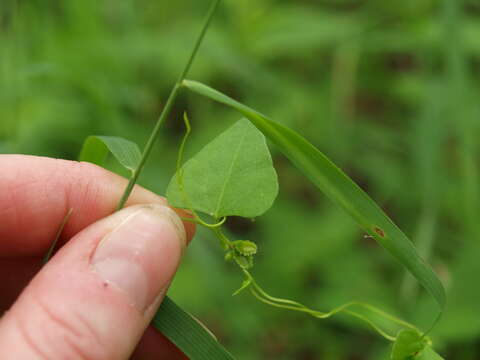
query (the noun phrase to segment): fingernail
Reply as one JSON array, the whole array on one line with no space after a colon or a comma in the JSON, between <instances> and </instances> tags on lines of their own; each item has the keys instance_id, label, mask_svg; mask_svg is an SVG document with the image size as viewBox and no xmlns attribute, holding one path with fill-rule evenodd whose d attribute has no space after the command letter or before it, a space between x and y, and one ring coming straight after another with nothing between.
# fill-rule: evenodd
<instances>
[{"instance_id":1,"label":"fingernail","mask_svg":"<svg viewBox=\"0 0 480 360\"><path fill-rule=\"evenodd\" d=\"M169 207L156 204L132 207L123 210L115 215L123 218L118 225L101 240L92 258L92 264L94 269L104 282L105 285L111 285L121 291L126 297L128 302L143 313L167 287L177 268L186 240L185 231L180 219Z\"/></svg>"}]
</instances>

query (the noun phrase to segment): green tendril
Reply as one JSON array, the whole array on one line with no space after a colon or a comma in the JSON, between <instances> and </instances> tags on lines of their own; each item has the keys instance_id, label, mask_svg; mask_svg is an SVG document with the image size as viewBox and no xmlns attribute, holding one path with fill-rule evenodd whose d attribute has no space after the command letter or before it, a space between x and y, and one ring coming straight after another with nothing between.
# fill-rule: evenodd
<instances>
[{"instance_id":1,"label":"green tendril","mask_svg":"<svg viewBox=\"0 0 480 360\"><path fill-rule=\"evenodd\" d=\"M179 149L177 159L176 167L177 173L179 172L182 166L183 161L184 151L186 144L186 142L191 132L191 125L186 112L184 112L183 116L185 127L185 133L182 139ZM179 184L180 186L180 181Z\"/></svg>"},{"instance_id":2,"label":"green tendril","mask_svg":"<svg viewBox=\"0 0 480 360\"><path fill-rule=\"evenodd\" d=\"M185 127L185 133L183 137L179 148L176 165L177 178L177 182L185 204L187 204L187 209L193 214L193 218L182 217L181 219L187 221L193 222L195 223L211 229L219 227L223 225L226 221L228 217L224 217L217 222L212 224L205 222L198 214L193 208L190 202L186 191L184 186L183 171L183 160L186 143L188 139L191 132L191 125L188 116L185 111L183 116Z\"/></svg>"},{"instance_id":3,"label":"green tendril","mask_svg":"<svg viewBox=\"0 0 480 360\"><path fill-rule=\"evenodd\" d=\"M271 306L287 310L302 312L306 313L316 318L322 319L326 319L334 315L342 312L348 314L361 320L368 324L368 325L380 335L386 339L392 342L396 340L395 336L390 335L379 326L365 316L353 311L346 309L354 304L351 303L343 305L327 313L320 312L306 307L300 304L297 306L295 302L283 299L277 299L282 301L285 303L292 303L295 305L288 305L270 300L274 297L268 296L268 298L263 296L265 293L260 293L256 288L250 287L251 294L260 301ZM241 290L250 285L246 285L239 289L237 293Z\"/></svg>"},{"instance_id":4,"label":"green tendril","mask_svg":"<svg viewBox=\"0 0 480 360\"><path fill-rule=\"evenodd\" d=\"M395 341L396 337L389 334L379 326L365 316L355 311L348 309L357 306L375 313L401 326L419 331L415 326L369 304L360 302L350 302L340 306L328 312L321 312L310 308L298 302L286 299L279 298L269 295L266 291L262 289L247 270L242 269L246 277L246 279L239 290L236 293L248 287L253 296L263 303L279 308L294 311L303 312L320 319L325 319L342 312L352 316L365 322L366 323L381 336L390 341Z\"/></svg>"},{"instance_id":5,"label":"green tendril","mask_svg":"<svg viewBox=\"0 0 480 360\"><path fill-rule=\"evenodd\" d=\"M191 218L187 217L180 217L182 220L195 223L211 229L216 228L221 226L226 222L227 218L228 217L223 217L219 222L211 224L207 223L204 221L198 216L198 217ZM190 209L187 210L191 211Z\"/></svg>"},{"instance_id":6,"label":"green tendril","mask_svg":"<svg viewBox=\"0 0 480 360\"><path fill-rule=\"evenodd\" d=\"M191 204L184 186L183 171L183 160L186 144L192 129L187 113L185 112L183 117L185 126L185 133L183 137L179 148L176 165L176 177L180 192L183 198L183 202L187 205L186 208L190 211L194 218L182 217L183 220L196 223L214 231L215 235L219 238L222 246L225 250L231 248L231 243L219 228L227 221L227 216L220 219L216 219L217 222L212 224L206 222L200 217Z\"/></svg>"}]
</instances>

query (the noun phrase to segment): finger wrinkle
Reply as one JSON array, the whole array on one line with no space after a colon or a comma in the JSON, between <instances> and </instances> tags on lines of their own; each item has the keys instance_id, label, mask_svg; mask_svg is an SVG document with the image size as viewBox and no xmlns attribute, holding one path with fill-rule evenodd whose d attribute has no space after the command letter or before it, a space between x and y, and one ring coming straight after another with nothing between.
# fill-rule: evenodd
<instances>
[{"instance_id":1,"label":"finger wrinkle","mask_svg":"<svg viewBox=\"0 0 480 360\"><path fill-rule=\"evenodd\" d=\"M49 305L44 304L42 301L38 301L37 304L45 314L50 321L45 321L51 325L55 324L58 329L63 333L62 340L65 341L67 350L66 353L69 353L69 359L73 359L84 360L90 358L86 353L82 347L78 343L86 339L90 340L92 337L86 337L82 332L77 329L77 322L70 322L66 320L70 316L63 316L60 314L55 313L55 311L51 309Z\"/></svg>"},{"instance_id":2,"label":"finger wrinkle","mask_svg":"<svg viewBox=\"0 0 480 360\"><path fill-rule=\"evenodd\" d=\"M36 338L30 332L29 328L26 322L19 317L17 315L14 319L17 328L21 339L25 342L28 347L33 353L36 359L43 360L48 360L48 357L42 349L42 347L39 342L34 340Z\"/></svg>"}]
</instances>

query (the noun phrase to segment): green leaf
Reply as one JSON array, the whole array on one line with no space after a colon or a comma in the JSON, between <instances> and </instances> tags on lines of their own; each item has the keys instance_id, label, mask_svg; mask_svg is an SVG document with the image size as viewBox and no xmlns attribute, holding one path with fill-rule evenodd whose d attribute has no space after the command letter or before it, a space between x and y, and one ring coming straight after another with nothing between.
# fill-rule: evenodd
<instances>
[{"instance_id":1,"label":"green leaf","mask_svg":"<svg viewBox=\"0 0 480 360\"><path fill-rule=\"evenodd\" d=\"M444 360L444 358L442 357L437 353L429 346L428 346L414 359L417 360Z\"/></svg>"},{"instance_id":2,"label":"green leaf","mask_svg":"<svg viewBox=\"0 0 480 360\"><path fill-rule=\"evenodd\" d=\"M102 166L104 163L109 152L117 159L119 163L129 171L133 172L140 162L141 156L141 152L136 144L128 140L119 137L103 136L90 136L85 140L79 158L80 161L87 161Z\"/></svg>"},{"instance_id":3,"label":"green leaf","mask_svg":"<svg viewBox=\"0 0 480 360\"><path fill-rule=\"evenodd\" d=\"M178 180L178 173L172 178L167 190L167 197L170 204L176 207L193 209L210 215L216 218L233 215L245 217L255 217L260 215L270 208L278 193L278 184L277 177L266 142L265 137L246 119L242 119L235 124L208 144L182 167L181 186Z\"/></svg>"},{"instance_id":4,"label":"green leaf","mask_svg":"<svg viewBox=\"0 0 480 360\"><path fill-rule=\"evenodd\" d=\"M334 202L350 214L357 223L363 229L411 272L422 285L434 298L439 306L441 315L445 306L446 298L444 287L433 270L418 254L413 244L408 238L364 191L322 153L304 138L294 131L269 119L256 111L205 85L197 82L185 80L182 85L195 92L236 109L245 116L274 143L285 156L314 184Z\"/></svg>"},{"instance_id":5,"label":"green leaf","mask_svg":"<svg viewBox=\"0 0 480 360\"><path fill-rule=\"evenodd\" d=\"M182 309L172 301L169 297L165 297L159 309L155 315L152 324L180 349L192 360L226 360L235 358L215 339L212 333L191 315Z\"/></svg>"},{"instance_id":6,"label":"green leaf","mask_svg":"<svg viewBox=\"0 0 480 360\"><path fill-rule=\"evenodd\" d=\"M409 329L400 331L394 344L392 350L391 356L391 360L411 360L415 359L416 355L420 353L428 344L428 340L424 337L417 331Z\"/></svg>"}]
</instances>

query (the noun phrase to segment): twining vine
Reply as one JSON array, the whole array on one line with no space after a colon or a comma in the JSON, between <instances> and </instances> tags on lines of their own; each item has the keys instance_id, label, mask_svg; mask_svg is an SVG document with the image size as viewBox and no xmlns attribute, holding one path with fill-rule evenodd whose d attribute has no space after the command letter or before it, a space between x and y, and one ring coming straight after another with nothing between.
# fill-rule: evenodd
<instances>
[{"instance_id":1,"label":"twining vine","mask_svg":"<svg viewBox=\"0 0 480 360\"><path fill-rule=\"evenodd\" d=\"M176 181L186 207L191 213L191 217L182 217L183 220L193 222L211 230L218 240L225 253L225 260L236 263L240 269L244 276L244 280L239 289L234 292L234 296L245 290L249 290L254 297L265 304L275 307L287 310L302 312L319 319L326 319L334 315L341 313L347 314L360 320L367 324L380 335L391 342L395 342L397 337L388 333L379 326L365 316L351 309L357 307L369 311L404 328L415 332L421 334L420 330L412 324L396 317L370 304L355 301L347 303L335 308L328 312L323 312L312 309L298 302L292 300L275 297L267 293L257 282L250 271L254 264L254 257L257 253L258 249L254 242L247 240L230 240L221 229L228 217L216 218L214 223L207 223L201 218L191 204L190 200L184 185L184 172L183 163L184 153L187 141L191 133L191 125L188 116L184 112L185 133L179 147L176 165ZM430 339L424 335L427 343L431 343Z\"/></svg>"}]
</instances>

